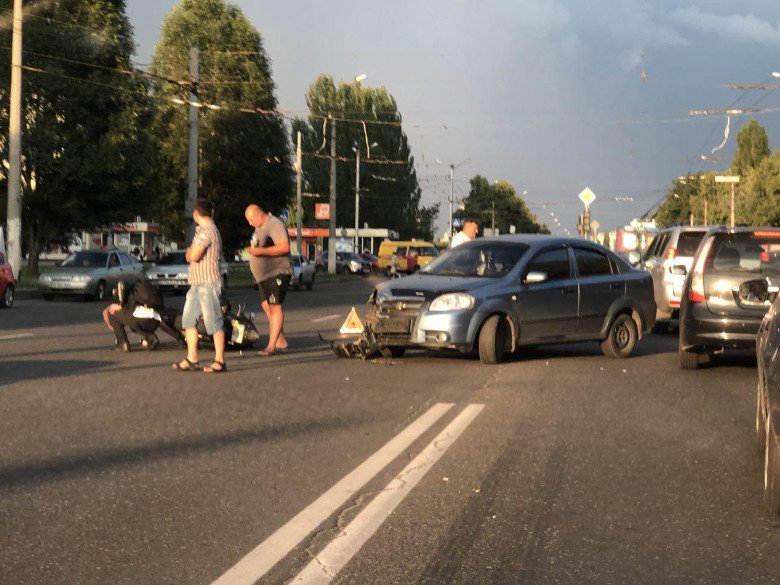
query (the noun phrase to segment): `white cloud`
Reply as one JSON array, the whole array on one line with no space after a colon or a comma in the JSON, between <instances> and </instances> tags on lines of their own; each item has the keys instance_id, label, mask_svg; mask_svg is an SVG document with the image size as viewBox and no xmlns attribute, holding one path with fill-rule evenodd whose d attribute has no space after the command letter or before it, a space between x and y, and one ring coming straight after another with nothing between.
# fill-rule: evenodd
<instances>
[{"instance_id":1,"label":"white cloud","mask_svg":"<svg viewBox=\"0 0 780 585\"><path fill-rule=\"evenodd\" d=\"M750 13L746 14L718 15L701 11L698 7L693 6L677 10L672 13L670 19L676 25L696 31L709 34L714 34L727 41L751 44L754 43L775 46L780 45L780 22L774 24L768 20L757 17Z\"/></svg>"}]
</instances>

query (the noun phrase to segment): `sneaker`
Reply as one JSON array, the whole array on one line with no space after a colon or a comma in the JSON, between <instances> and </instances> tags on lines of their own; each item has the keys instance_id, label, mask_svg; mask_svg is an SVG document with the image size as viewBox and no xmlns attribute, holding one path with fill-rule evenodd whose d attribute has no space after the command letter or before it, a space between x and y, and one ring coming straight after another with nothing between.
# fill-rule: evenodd
<instances>
[{"instance_id":1,"label":"sneaker","mask_svg":"<svg viewBox=\"0 0 780 585\"><path fill-rule=\"evenodd\" d=\"M122 342L116 342L115 346L114 347L114 351L130 352L130 345L128 341L124 341Z\"/></svg>"}]
</instances>

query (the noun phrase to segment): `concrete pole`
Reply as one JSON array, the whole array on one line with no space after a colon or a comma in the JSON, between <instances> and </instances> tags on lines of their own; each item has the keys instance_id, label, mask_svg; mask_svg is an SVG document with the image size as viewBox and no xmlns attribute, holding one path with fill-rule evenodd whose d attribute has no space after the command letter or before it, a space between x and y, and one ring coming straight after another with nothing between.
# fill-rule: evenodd
<instances>
[{"instance_id":1,"label":"concrete pole","mask_svg":"<svg viewBox=\"0 0 780 585\"><path fill-rule=\"evenodd\" d=\"M191 242L195 231L195 226L192 216L194 206L198 196L198 154L199 108L192 104L198 102L199 62L199 51L197 47L192 47L189 52L190 62L190 82L189 131L188 176L188 195L185 202L184 217L186 227L186 243Z\"/></svg>"},{"instance_id":2,"label":"concrete pole","mask_svg":"<svg viewBox=\"0 0 780 585\"><path fill-rule=\"evenodd\" d=\"M336 140L337 136L336 127L336 120L331 118L331 136L330 187L329 202L330 206L329 225L328 258L327 272L334 275L336 271L336 169Z\"/></svg>"},{"instance_id":3,"label":"concrete pole","mask_svg":"<svg viewBox=\"0 0 780 585\"><path fill-rule=\"evenodd\" d=\"M303 214L302 203L302 158L301 135L300 130L297 134L296 165L296 239L298 254L303 254L302 243L302 218Z\"/></svg>"},{"instance_id":4,"label":"concrete pole","mask_svg":"<svg viewBox=\"0 0 780 585\"><path fill-rule=\"evenodd\" d=\"M22 0L14 0L13 17L12 59L9 121L9 153L7 219L7 253L15 278L18 278L22 260L21 245L21 153L22 131L21 127L22 89Z\"/></svg>"},{"instance_id":5,"label":"concrete pole","mask_svg":"<svg viewBox=\"0 0 780 585\"><path fill-rule=\"evenodd\" d=\"M356 152L356 172L355 195L355 219L354 223L355 229L354 243L355 253L360 253L359 244L359 211L360 189L360 152L359 148Z\"/></svg>"},{"instance_id":6,"label":"concrete pole","mask_svg":"<svg viewBox=\"0 0 780 585\"><path fill-rule=\"evenodd\" d=\"M730 215L730 226L733 227L735 226L735 183L731 182L731 192Z\"/></svg>"}]
</instances>

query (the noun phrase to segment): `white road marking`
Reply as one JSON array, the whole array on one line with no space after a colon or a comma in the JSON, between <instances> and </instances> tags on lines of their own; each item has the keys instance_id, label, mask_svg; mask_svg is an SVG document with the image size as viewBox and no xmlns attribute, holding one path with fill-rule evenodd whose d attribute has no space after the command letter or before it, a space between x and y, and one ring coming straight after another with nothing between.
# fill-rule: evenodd
<instances>
[{"instance_id":1,"label":"white road marking","mask_svg":"<svg viewBox=\"0 0 780 585\"><path fill-rule=\"evenodd\" d=\"M309 563L291 582L309 585L324 585L329 584L386 519L484 408L484 404L471 404L442 431L393 481L332 540L330 544Z\"/></svg>"},{"instance_id":2,"label":"white road marking","mask_svg":"<svg viewBox=\"0 0 780 585\"><path fill-rule=\"evenodd\" d=\"M337 314L333 314L331 315L330 315L310 320L312 321L310 322L317 323L322 322L338 318L342 315Z\"/></svg>"},{"instance_id":3,"label":"white road marking","mask_svg":"<svg viewBox=\"0 0 780 585\"><path fill-rule=\"evenodd\" d=\"M12 340L17 339L24 338L33 337L34 333L22 333L18 334L14 334L2 336L0 336L0 341Z\"/></svg>"},{"instance_id":4,"label":"white road marking","mask_svg":"<svg viewBox=\"0 0 780 585\"><path fill-rule=\"evenodd\" d=\"M212 585L252 585L263 576L349 499L369 481L408 447L455 405L451 403L437 403L316 500L249 553L224 574L212 583Z\"/></svg>"}]
</instances>

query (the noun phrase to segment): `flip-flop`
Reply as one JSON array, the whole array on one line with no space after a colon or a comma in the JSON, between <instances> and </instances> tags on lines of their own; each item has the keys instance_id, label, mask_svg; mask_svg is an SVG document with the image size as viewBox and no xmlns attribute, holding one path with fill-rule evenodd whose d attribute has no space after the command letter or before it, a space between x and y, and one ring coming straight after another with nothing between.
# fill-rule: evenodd
<instances>
[{"instance_id":1,"label":"flip-flop","mask_svg":"<svg viewBox=\"0 0 780 585\"><path fill-rule=\"evenodd\" d=\"M173 363L172 368L176 371L183 372L187 372L196 371L200 369L199 362L191 362L188 358L184 358L183 362L185 362L188 366L181 366L182 362Z\"/></svg>"},{"instance_id":2,"label":"flip-flop","mask_svg":"<svg viewBox=\"0 0 780 585\"><path fill-rule=\"evenodd\" d=\"M210 366L205 367L202 371L207 374L216 374L223 373L227 371L227 367L226 363L214 360ZM220 367L218 369L214 368L214 364L219 364Z\"/></svg>"}]
</instances>

